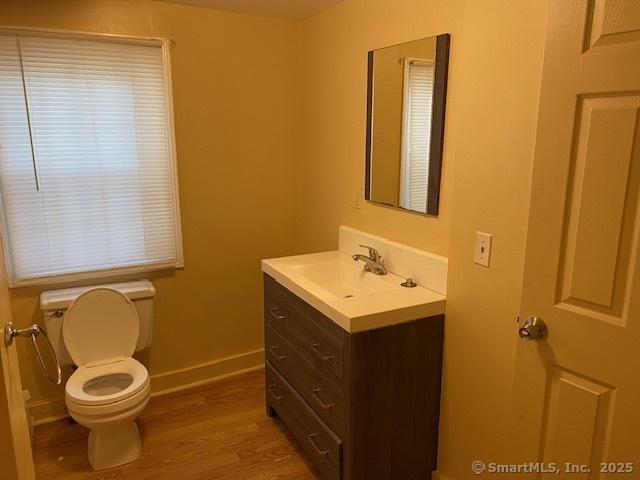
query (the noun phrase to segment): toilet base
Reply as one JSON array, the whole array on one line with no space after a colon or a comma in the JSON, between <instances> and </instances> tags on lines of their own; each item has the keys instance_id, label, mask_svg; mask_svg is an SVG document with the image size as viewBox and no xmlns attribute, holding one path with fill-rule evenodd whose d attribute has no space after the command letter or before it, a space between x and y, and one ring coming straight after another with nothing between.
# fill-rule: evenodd
<instances>
[{"instance_id":1,"label":"toilet base","mask_svg":"<svg viewBox=\"0 0 640 480\"><path fill-rule=\"evenodd\" d=\"M137 460L141 454L141 441L137 425L133 420L113 427L107 428L94 429L90 430L88 444L88 456L90 464L94 470L101 470L116 467Z\"/></svg>"}]
</instances>

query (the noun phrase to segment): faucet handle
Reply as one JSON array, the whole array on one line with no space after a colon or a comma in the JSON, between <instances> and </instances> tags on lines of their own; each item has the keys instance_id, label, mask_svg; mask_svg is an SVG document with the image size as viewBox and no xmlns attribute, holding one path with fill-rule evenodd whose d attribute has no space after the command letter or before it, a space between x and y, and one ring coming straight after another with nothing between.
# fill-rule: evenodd
<instances>
[{"instance_id":1,"label":"faucet handle","mask_svg":"<svg viewBox=\"0 0 640 480\"><path fill-rule=\"evenodd\" d=\"M381 259L380 253L373 247L365 245L359 245L359 247L368 249L370 259L377 262Z\"/></svg>"}]
</instances>

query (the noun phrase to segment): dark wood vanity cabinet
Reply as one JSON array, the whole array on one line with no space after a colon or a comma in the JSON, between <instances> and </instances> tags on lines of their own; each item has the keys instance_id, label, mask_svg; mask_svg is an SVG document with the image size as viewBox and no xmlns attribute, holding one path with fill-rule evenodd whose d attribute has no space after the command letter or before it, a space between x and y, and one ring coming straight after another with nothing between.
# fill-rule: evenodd
<instances>
[{"instance_id":1,"label":"dark wood vanity cabinet","mask_svg":"<svg viewBox=\"0 0 640 480\"><path fill-rule=\"evenodd\" d=\"M264 280L264 297L267 413L271 416L277 414L297 439L311 461L326 480L430 479L436 463L444 317L440 315L358 333L348 333L266 274Z\"/></svg>"}]
</instances>

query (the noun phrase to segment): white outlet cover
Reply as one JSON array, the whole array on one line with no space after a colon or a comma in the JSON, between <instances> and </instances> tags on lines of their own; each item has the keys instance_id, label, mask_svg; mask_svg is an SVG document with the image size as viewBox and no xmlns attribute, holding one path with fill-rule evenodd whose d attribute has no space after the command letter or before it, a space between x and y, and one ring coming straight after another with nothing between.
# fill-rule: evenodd
<instances>
[{"instance_id":1,"label":"white outlet cover","mask_svg":"<svg viewBox=\"0 0 640 480\"><path fill-rule=\"evenodd\" d=\"M353 208L356 209L361 210L362 208L363 195L363 191L361 187L360 187L356 189L354 197L354 203Z\"/></svg>"}]
</instances>

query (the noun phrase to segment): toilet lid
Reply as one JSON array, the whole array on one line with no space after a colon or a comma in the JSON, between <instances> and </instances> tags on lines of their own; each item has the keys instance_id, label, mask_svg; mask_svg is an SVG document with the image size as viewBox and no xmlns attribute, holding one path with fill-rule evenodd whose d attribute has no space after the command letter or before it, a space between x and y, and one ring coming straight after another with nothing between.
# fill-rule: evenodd
<instances>
[{"instance_id":1,"label":"toilet lid","mask_svg":"<svg viewBox=\"0 0 640 480\"><path fill-rule=\"evenodd\" d=\"M99 364L122 357L129 357L134 353L139 333L139 321L136 309L131 301L122 293L114 289L103 287L88 290L76 298L67 311L63 320L63 336L65 345L74 363L79 366Z\"/></svg>"}]
</instances>

